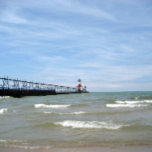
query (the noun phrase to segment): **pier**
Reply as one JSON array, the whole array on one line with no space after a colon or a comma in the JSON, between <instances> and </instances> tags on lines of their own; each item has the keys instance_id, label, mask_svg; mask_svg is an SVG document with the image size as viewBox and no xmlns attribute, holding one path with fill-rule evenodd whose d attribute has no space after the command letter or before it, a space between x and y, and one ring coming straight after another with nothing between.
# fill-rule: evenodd
<instances>
[{"instance_id":1,"label":"pier","mask_svg":"<svg viewBox=\"0 0 152 152\"><path fill-rule=\"evenodd\" d=\"M79 90L75 87L70 87L57 85L51 84L41 83L29 81L25 81L16 79L11 79L7 77L2 77L4 78L0 78L0 96L10 96L15 97L32 96L39 96L50 95L65 94L80 93L84 92L85 93L88 91L81 91Z\"/></svg>"}]
</instances>

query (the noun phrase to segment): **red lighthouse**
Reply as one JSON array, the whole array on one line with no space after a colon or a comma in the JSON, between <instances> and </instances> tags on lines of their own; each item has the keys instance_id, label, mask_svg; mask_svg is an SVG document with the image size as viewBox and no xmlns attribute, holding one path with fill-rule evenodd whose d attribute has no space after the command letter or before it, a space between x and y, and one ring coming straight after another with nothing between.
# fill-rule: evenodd
<instances>
[{"instance_id":1,"label":"red lighthouse","mask_svg":"<svg viewBox=\"0 0 152 152\"><path fill-rule=\"evenodd\" d=\"M78 85L77 86L78 92L81 92L82 90L82 86L81 81L82 80L78 79Z\"/></svg>"}]
</instances>

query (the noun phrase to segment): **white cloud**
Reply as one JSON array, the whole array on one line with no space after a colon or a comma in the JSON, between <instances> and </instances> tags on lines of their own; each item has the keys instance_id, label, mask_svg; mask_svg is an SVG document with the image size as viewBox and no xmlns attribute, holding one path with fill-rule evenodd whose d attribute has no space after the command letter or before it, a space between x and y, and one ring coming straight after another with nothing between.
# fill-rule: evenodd
<instances>
[{"instance_id":1,"label":"white cloud","mask_svg":"<svg viewBox=\"0 0 152 152\"><path fill-rule=\"evenodd\" d=\"M51 62L54 61L52 62L56 61L54 62L66 61L64 60L66 59L61 56L47 56L41 55L43 56L36 56L36 58L38 61L45 62L49 62L47 61Z\"/></svg>"},{"instance_id":2,"label":"white cloud","mask_svg":"<svg viewBox=\"0 0 152 152\"><path fill-rule=\"evenodd\" d=\"M81 3L77 1L63 0L58 0L57 2L63 6L65 7L66 11L77 13L84 14L84 15L88 15L96 17L102 18L107 20L116 21L116 18L112 15L96 7L96 8L91 7L86 5L85 3L85 6L81 0Z\"/></svg>"},{"instance_id":3,"label":"white cloud","mask_svg":"<svg viewBox=\"0 0 152 152\"><path fill-rule=\"evenodd\" d=\"M1 7L0 22L0 30L1 34L0 41L1 52L5 52L5 60L1 59L0 64L5 66L5 61L10 61L10 64L14 67L20 64L18 57L20 57L20 60L28 59L29 60L22 63L25 69L21 75L25 75L40 81L45 79L45 81L61 85L75 85L78 78L82 78L83 82L88 86L90 90L107 90L139 89L142 84L144 89L148 88L152 90L150 86L151 83L143 82L146 78L152 75L151 48L151 40L152 36L150 27L151 25L148 17L143 17L144 15L151 17L151 15L147 13L149 11L145 6L141 7L141 0L138 4L127 1L124 2L120 0L116 2L112 0L108 1L98 1L62 0L37 0L38 1L30 0L23 1L11 0L5 8ZM136 18L134 14L134 7L140 15ZM16 74L21 73L16 68ZM27 65L28 61L31 61L31 65ZM24 71L29 72L27 75ZM139 9L135 7L139 5ZM147 28L148 23L150 28ZM142 3L146 4L143 0ZM31 68L32 70L32 77L31 74Z\"/></svg>"},{"instance_id":4,"label":"white cloud","mask_svg":"<svg viewBox=\"0 0 152 152\"><path fill-rule=\"evenodd\" d=\"M11 10L6 9L1 11L0 20L4 22L12 23L19 24L26 24L29 22L24 18L19 16L17 12L17 10L9 9Z\"/></svg>"}]
</instances>

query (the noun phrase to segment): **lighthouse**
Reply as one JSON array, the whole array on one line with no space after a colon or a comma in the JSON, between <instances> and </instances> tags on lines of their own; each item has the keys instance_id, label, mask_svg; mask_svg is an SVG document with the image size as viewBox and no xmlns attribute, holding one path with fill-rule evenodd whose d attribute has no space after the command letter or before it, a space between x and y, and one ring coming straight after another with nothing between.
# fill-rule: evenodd
<instances>
[{"instance_id":1,"label":"lighthouse","mask_svg":"<svg viewBox=\"0 0 152 152\"><path fill-rule=\"evenodd\" d=\"M78 83L77 88L78 92L81 92L82 90L82 88L81 79L78 79Z\"/></svg>"}]
</instances>

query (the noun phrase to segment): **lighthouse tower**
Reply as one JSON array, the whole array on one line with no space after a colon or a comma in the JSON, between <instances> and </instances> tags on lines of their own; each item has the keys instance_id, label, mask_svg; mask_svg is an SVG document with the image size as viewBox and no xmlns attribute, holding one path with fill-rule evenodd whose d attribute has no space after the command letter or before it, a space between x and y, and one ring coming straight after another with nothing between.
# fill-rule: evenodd
<instances>
[{"instance_id":1,"label":"lighthouse tower","mask_svg":"<svg viewBox=\"0 0 152 152\"><path fill-rule=\"evenodd\" d=\"M82 88L81 79L78 79L78 83L77 88L78 92L81 92L82 90Z\"/></svg>"}]
</instances>

